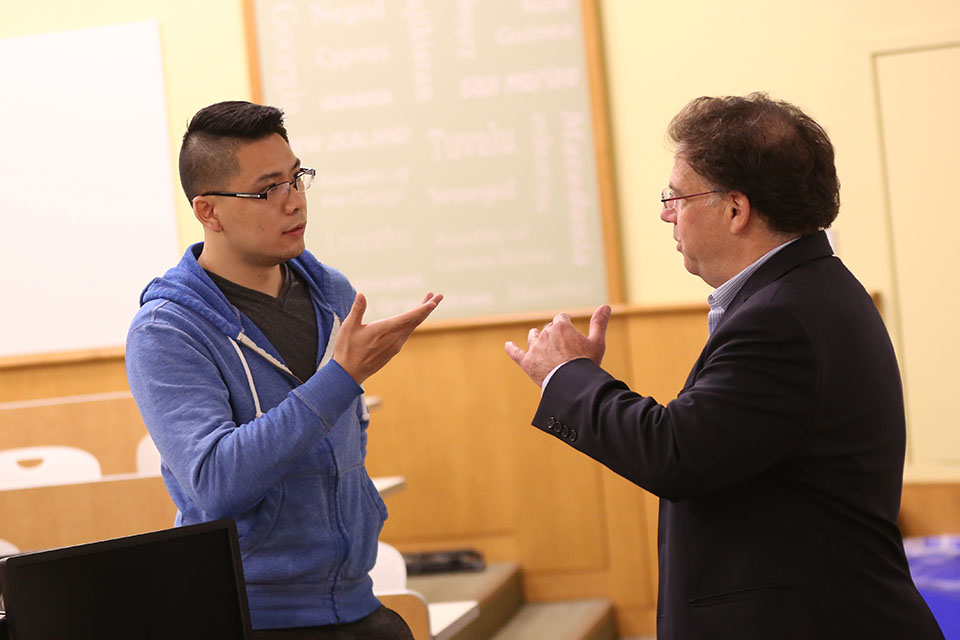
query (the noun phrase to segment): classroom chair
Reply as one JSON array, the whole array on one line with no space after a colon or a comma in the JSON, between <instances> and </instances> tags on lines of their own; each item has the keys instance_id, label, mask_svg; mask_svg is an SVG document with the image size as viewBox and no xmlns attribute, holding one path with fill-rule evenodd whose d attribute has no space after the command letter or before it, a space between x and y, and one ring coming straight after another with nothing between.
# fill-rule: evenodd
<instances>
[{"instance_id":1,"label":"classroom chair","mask_svg":"<svg viewBox=\"0 0 960 640\"><path fill-rule=\"evenodd\" d=\"M93 454L80 448L66 446L52 445L28 447L0 450L0 490L14 489L84 482L98 480L102 475L99 462Z\"/></svg>"}]
</instances>

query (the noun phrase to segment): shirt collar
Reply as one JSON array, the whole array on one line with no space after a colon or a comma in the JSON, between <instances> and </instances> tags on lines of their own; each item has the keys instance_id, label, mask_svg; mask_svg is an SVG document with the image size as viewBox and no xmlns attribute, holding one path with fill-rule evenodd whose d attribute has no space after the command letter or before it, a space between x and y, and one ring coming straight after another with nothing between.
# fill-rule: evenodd
<instances>
[{"instance_id":1,"label":"shirt collar","mask_svg":"<svg viewBox=\"0 0 960 640\"><path fill-rule=\"evenodd\" d=\"M723 312L732 301L739 291L754 272L758 269L775 254L800 238L794 238L772 249L723 284L718 287L707 298L711 310Z\"/></svg>"}]
</instances>

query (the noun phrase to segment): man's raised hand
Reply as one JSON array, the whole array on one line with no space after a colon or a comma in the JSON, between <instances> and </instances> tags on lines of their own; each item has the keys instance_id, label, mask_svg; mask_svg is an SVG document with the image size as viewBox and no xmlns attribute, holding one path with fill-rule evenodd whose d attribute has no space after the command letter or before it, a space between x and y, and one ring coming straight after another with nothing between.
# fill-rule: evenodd
<instances>
[{"instance_id":1,"label":"man's raised hand","mask_svg":"<svg viewBox=\"0 0 960 640\"><path fill-rule=\"evenodd\" d=\"M420 304L407 312L367 324L362 322L367 303L362 293L357 294L352 307L341 327L336 339L333 358L358 384L362 384L369 376L377 372L394 356L398 353L415 328L424 321L443 299L443 295L429 292Z\"/></svg>"},{"instance_id":2,"label":"man's raised hand","mask_svg":"<svg viewBox=\"0 0 960 640\"><path fill-rule=\"evenodd\" d=\"M605 335L611 312L610 305L602 305L596 309L591 318L587 337L574 327L568 314L560 313L540 331L533 327L528 334L528 350L523 350L510 340L504 346L509 357L521 367L524 371L538 386L542 384L544 378L557 366L571 360L585 357L600 365L605 351Z\"/></svg>"}]
</instances>

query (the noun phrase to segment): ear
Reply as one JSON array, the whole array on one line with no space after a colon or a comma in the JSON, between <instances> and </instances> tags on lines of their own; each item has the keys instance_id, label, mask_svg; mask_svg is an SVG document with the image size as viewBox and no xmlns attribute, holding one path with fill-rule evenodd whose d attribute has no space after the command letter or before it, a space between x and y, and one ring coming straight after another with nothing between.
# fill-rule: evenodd
<instances>
[{"instance_id":1,"label":"ear","mask_svg":"<svg viewBox=\"0 0 960 640\"><path fill-rule=\"evenodd\" d=\"M737 191L732 191L728 193L728 200L727 202L729 217L730 232L735 235L743 233L748 227L754 215L749 199L744 193Z\"/></svg>"},{"instance_id":2,"label":"ear","mask_svg":"<svg viewBox=\"0 0 960 640\"><path fill-rule=\"evenodd\" d=\"M193 199L192 205L193 211L195 216L204 227L214 232L218 232L222 231L222 225L220 221L218 212L213 201L204 196L198 196Z\"/></svg>"}]
</instances>

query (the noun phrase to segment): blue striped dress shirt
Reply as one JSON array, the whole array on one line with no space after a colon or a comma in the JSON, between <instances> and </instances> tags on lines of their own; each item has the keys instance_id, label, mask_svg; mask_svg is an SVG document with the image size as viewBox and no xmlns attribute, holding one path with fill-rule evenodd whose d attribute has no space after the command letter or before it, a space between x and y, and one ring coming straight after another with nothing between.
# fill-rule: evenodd
<instances>
[{"instance_id":1,"label":"blue striped dress shirt","mask_svg":"<svg viewBox=\"0 0 960 640\"><path fill-rule=\"evenodd\" d=\"M708 297L708 302L710 309L708 316L708 331L710 335L721 319L726 309L752 274L774 255L799 238L794 238L772 249L712 292Z\"/></svg>"}]
</instances>

